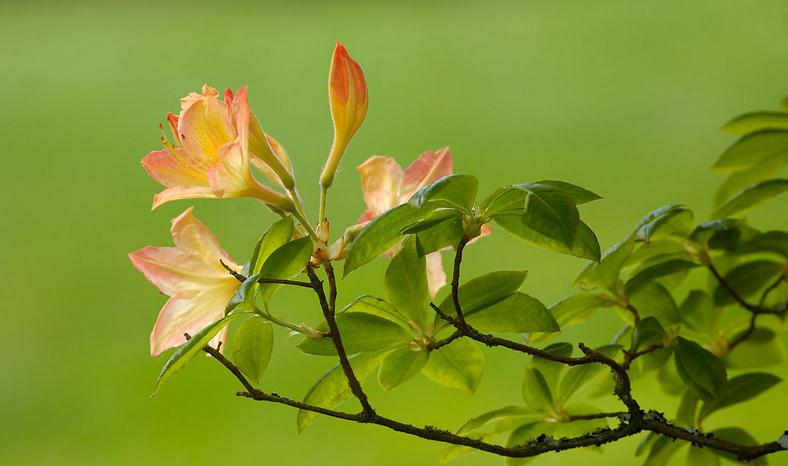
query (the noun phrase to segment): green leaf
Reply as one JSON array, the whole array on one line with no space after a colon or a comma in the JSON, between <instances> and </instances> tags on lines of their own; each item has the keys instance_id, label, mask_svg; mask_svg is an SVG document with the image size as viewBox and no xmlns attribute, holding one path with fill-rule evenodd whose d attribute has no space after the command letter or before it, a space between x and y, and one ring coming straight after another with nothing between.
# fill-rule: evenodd
<instances>
[{"instance_id":1,"label":"green leaf","mask_svg":"<svg viewBox=\"0 0 788 466\"><path fill-rule=\"evenodd\" d=\"M468 175L460 175L456 174L446 176L429 185L422 188L413 195L409 201L410 204L420 208L424 206L444 207L457 208L469 214L473 207L478 189L478 181L474 176Z\"/></svg>"},{"instance_id":2,"label":"green leaf","mask_svg":"<svg viewBox=\"0 0 788 466\"><path fill-rule=\"evenodd\" d=\"M656 282L647 282L640 281L628 284L626 291L630 302L638 311L641 318L652 316L657 318L663 326L667 326L681 322L678 313L677 306L670 292L662 285ZM625 318L629 319L629 314L627 313Z\"/></svg>"},{"instance_id":3,"label":"green leaf","mask_svg":"<svg viewBox=\"0 0 788 466\"><path fill-rule=\"evenodd\" d=\"M310 389L304 399L304 403L329 408L334 408L351 397L352 393L349 387L343 371L340 365L335 365L318 380ZM363 383L377 368L386 352L379 352L358 354L349 358L351 366L358 380ZM297 423L298 432L301 432L317 418L318 414L314 412L303 410L298 410Z\"/></svg>"},{"instance_id":4,"label":"green leaf","mask_svg":"<svg viewBox=\"0 0 788 466\"><path fill-rule=\"evenodd\" d=\"M259 383L271 357L273 346L273 332L271 323L259 317L253 316L242 323L233 336L233 358L236 365L246 376Z\"/></svg>"},{"instance_id":5,"label":"green leaf","mask_svg":"<svg viewBox=\"0 0 788 466\"><path fill-rule=\"evenodd\" d=\"M402 204L382 214L367 225L349 245L344 268L344 276L373 260L395 245L402 237L402 230L420 219L421 210L410 204Z\"/></svg>"},{"instance_id":6,"label":"green leaf","mask_svg":"<svg viewBox=\"0 0 788 466\"><path fill-rule=\"evenodd\" d=\"M342 309L338 314L349 313L363 313L377 316L383 318L399 325L405 329L409 329L408 321L394 307L384 300L370 295L362 295Z\"/></svg>"},{"instance_id":7,"label":"green leaf","mask_svg":"<svg viewBox=\"0 0 788 466\"><path fill-rule=\"evenodd\" d=\"M651 345L661 342L665 333L663 328L659 321L654 317L646 317L636 324L632 333L631 342L631 349L635 351L642 348L646 348Z\"/></svg>"},{"instance_id":8,"label":"green leaf","mask_svg":"<svg viewBox=\"0 0 788 466\"><path fill-rule=\"evenodd\" d=\"M679 337L675 354L676 367L680 376L699 397L704 400L712 400L720 395L727 380L727 374L724 364L714 355L696 343Z\"/></svg>"},{"instance_id":9,"label":"green leaf","mask_svg":"<svg viewBox=\"0 0 788 466\"><path fill-rule=\"evenodd\" d=\"M722 128L726 132L737 135L745 135L756 131L768 129L783 129L788 130L788 113L768 111L746 113L738 116L727 122Z\"/></svg>"},{"instance_id":10,"label":"green leaf","mask_svg":"<svg viewBox=\"0 0 788 466\"><path fill-rule=\"evenodd\" d=\"M696 394L692 391L688 390L683 395L678 406L676 418L677 423L683 426L695 427L697 425L696 420L696 416L699 400Z\"/></svg>"},{"instance_id":11,"label":"green leaf","mask_svg":"<svg viewBox=\"0 0 788 466\"><path fill-rule=\"evenodd\" d=\"M258 274L268 257L277 249L292 239L294 228L293 218L288 216L276 222L265 232L257 243L250 262L248 275Z\"/></svg>"},{"instance_id":12,"label":"green leaf","mask_svg":"<svg viewBox=\"0 0 788 466\"><path fill-rule=\"evenodd\" d=\"M602 197L584 188L567 182L551 180L543 180L536 182L536 184L550 186L560 190L568 194L576 205L580 205L597 200L602 199Z\"/></svg>"},{"instance_id":13,"label":"green leaf","mask_svg":"<svg viewBox=\"0 0 788 466\"><path fill-rule=\"evenodd\" d=\"M720 466L720 461L719 456L710 448L703 448L690 445L686 457L686 463L684 464L695 466Z\"/></svg>"},{"instance_id":14,"label":"green leaf","mask_svg":"<svg viewBox=\"0 0 788 466\"><path fill-rule=\"evenodd\" d=\"M713 248L712 244L723 245L723 249L729 249L736 245L739 239L741 232L739 228L740 220L734 219L721 219L719 220L711 220L704 222L697 226L690 236L690 239L701 244L707 244Z\"/></svg>"},{"instance_id":15,"label":"green leaf","mask_svg":"<svg viewBox=\"0 0 788 466\"><path fill-rule=\"evenodd\" d=\"M435 251L451 246L457 245L464 234L461 217L455 218L451 218L432 227L426 230L422 230L415 234L417 250L420 257Z\"/></svg>"},{"instance_id":16,"label":"green leaf","mask_svg":"<svg viewBox=\"0 0 788 466\"><path fill-rule=\"evenodd\" d=\"M554 318L542 303L536 299L524 293L517 292L498 302L474 312L466 318L466 322L478 330L487 331L516 332L520 333L531 332L556 332L560 330Z\"/></svg>"},{"instance_id":17,"label":"green leaf","mask_svg":"<svg viewBox=\"0 0 788 466\"><path fill-rule=\"evenodd\" d=\"M653 227L649 227L649 224L660 221L661 218L665 216L669 216L676 211L686 210L683 206L675 204L667 205L654 210L642 218L630 233L625 240L626 241L635 240L638 236L642 237L646 235L645 231L653 229Z\"/></svg>"},{"instance_id":18,"label":"green leaf","mask_svg":"<svg viewBox=\"0 0 788 466\"><path fill-rule=\"evenodd\" d=\"M725 440L747 446L753 446L759 443L748 433L742 429L737 427L729 427L712 431L711 434L724 440ZM734 462L738 462L736 455L718 450L712 450L718 455L726 458ZM766 457L760 457L750 461L751 464L760 466L767 464Z\"/></svg>"},{"instance_id":19,"label":"green leaf","mask_svg":"<svg viewBox=\"0 0 788 466\"><path fill-rule=\"evenodd\" d=\"M548 412L552 411L554 407L550 390L543 376L539 370L531 368L525 368L523 377L522 392L523 399L527 406L537 411Z\"/></svg>"},{"instance_id":20,"label":"green leaf","mask_svg":"<svg viewBox=\"0 0 788 466\"><path fill-rule=\"evenodd\" d=\"M781 267L779 263L767 260L758 260L739 265L724 275L725 279L741 297L746 298L752 297L774 280L781 271ZM721 285L718 285L714 292L714 301L719 306L723 306L733 304L735 300L728 290Z\"/></svg>"},{"instance_id":21,"label":"green leaf","mask_svg":"<svg viewBox=\"0 0 788 466\"><path fill-rule=\"evenodd\" d=\"M704 403L701 408L700 413L700 419L701 421L714 412L723 408L752 399L780 382L780 378L772 374L766 373L747 373L731 378L722 389L718 398Z\"/></svg>"},{"instance_id":22,"label":"green leaf","mask_svg":"<svg viewBox=\"0 0 788 466\"><path fill-rule=\"evenodd\" d=\"M388 301L400 313L422 327L426 324L428 307L431 297L429 292L426 271L426 261L424 257L419 257L416 250L415 241L406 241L401 249L388 265L385 273L384 284Z\"/></svg>"},{"instance_id":23,"label":"green leaf","mask_svg":"<svg viewBox=\"0 0 788 466\"><path fill-rule=\"evenodd\" d=\"M400 326L376 315L356 312L351 313L345 312L336 314L336 321L346 352L350 354L376 351L402 345L406 345L413 337ZM331 337L325 337L306 338L297 345L299 349L308 354L321 355L335 355L336 351ZM328 325L324 322L317 326L317 331L328 332Z\"/></svg>"},{"instance_id":24,"label":"green leaf","mask_svg":"<svg viewBox=\"0 0 788 466\"><path fill-rule=\"evenodd\" d=\"M601 307L608 307L612 304L601 298L598 294L589 292L582 292L571 296L561 301L550 306L549 310L561 328L584 321L591 316L592 313Z\"/></svg>"},{"instance_id":25,"label":"green leaf","mask_svg":"<svg viewBox=\"0 0 788 466\"><path fill-rule=\"evenodd\" d=\"M468 340L458 339L450 344L431 352L429 359L422 371L429 379L441 385L462 390L473 393L478 386L483 372L484 360L483 354L476 344Z\"/></svg>"},{"instance_id":26,"label":"green leaf","mask_svg":"<svg viewBox=\"0 0 788 466\"><path fill-rule=\"evenodd\" d=\"M768 232L757 234L743 242L736 251L738 254L770 253L779 255L788 260L788 232L780 231L768 231Z\"/></svg>"},{"instance_id":27,"label":"green leaf","mask_svg":"<svg viewBox=\"0 0 788 466\"><path fill-rule=\"evenodd\" d=\"M777 177L788 162L788 157L782 156L778 156L765 159L757 164L742 170L729 174L723 182L718 188L714 196L713 205L718 207L746 187L762 181Z\"/></svg>"},{"instance_id":28,"label":"green leaf","mask_svg":"<svg viewBox=\"0 0 788 466\"><path fill-rule=\"evenodd\" d=\"M598 240L590 227L581 221L571 247L567 247L561 240L547 236L531 228L526 222L526 218L521 213L500 214L492 217L495 222L506 230L526 241L546 249L590 260L599 261L600 257L600 250Z\"/></svg>"},{"instance_id":29,"label":"green leaf","mask_svg":"<svg viewBox=\"0 0 788 466\"><path fill-rule=\"evenodd\" d=\"M687 384L682 379L678 372L677 364L663 364L659 369L658 373L656 378L663 390L667 393L674 396L679 396L687 391Z\"/></svg>"},{"instance_id":30,"label":"green leaf","mask_svg":"<svg viewBox=\"0 0 788 466\"><path fill-rule=\"evenodd\" d=\"M310 238L305 237L296 240L290 241L274 250L263 264L260 270L260 277L271 279L291 279L304 270L308 263L312 253L312 242ZM267 283L269 284L260 284L257 295L263 302L267 302L277 289L284 285Z\"/></svg>"},{"instance_id":31,"label":"green leaf","mask_svg":"<svg viewBox=\"0 0 788 466\"><path fill-rule=\"evenodd\" d=\"M482 414L467 421L457 432L458 435L466 435L477 432L483 429L485 434L505 432L525 423L541 421L545 419L545 415L528 407L520 406L506 406L506 407L493 410Z\"/></svg>"},{"instance_id":32,"label":"green leaf","mask_svg":"<svg viewBox=\"0 0 788 466\"><path fill-rule=\"evenodd\" d=\"M421 371L428 360L429 354L424 351L414 351L408 347L403 347L394 350L387 354L382 363L378 375L378 380L381 387L384 391L388 391L405 382Z\"/></svg>"},{"instance_id":33,"label":"green leaf","mask_svg":"<svg viewBox=\"0 0 788 466\"><path fill-rule=\"evenodd\" d=\"M627 281L627 286L631 286L637 282L644 281L650 281L659 279L665 277L674 276L683 272L686 272L694 268L699 267L699 264L683 259L672 259L639 269L635 275Z\"/></svg>"},{"instance_id":34,"label":"green leaf","mask_svg":"<svg viewBox=\"0 0 788 466\"><path fill-rule=\"evenodd\" d=\"M446 221L459 219L462 217L462 213L450 209L440 209L401 230L403 234L415 234L432 228Z\"/></svg>"},{"instance_id":35,"label":"green leaf","mask_svg":"<svg viewBox=\"0 0 788 466\"><path fill-rule=\"evenodd\" d=\"M598 287L609 290L613 290L618 280L622 266L632 253L633 249L633 242L623 242L615 245L608 250L603 258L598 262L592 262L587 265L576 279L573 284L590 288L596 288Z\"/></svg>"},{"instance_id":36,"label":"green leaf","mask_svg":"<svg viewBox=\"0 0 788 466\"><path fill-rule=\"evenodd\" d=\"M228 314L243 304L249 302L254 295L253 290L256 290L258 286L259 274L255 274L246 278L233 295L226 306L224 315Z\"/></svg>"},{"instance_id":37,"label":"green leaf","mask_svg":"<svg viewBox=\"0 0 788 466\"><path fill-rule=\"evenodd\" d=\"M700 290L692 290L679 308L679 313L683 322L691 329L701 333L711 334L717 325L718 315L714 302L710 295L704 291Z\"/></svg>"},{"instance_id":38,"label":"green leaf","mask_svg":"<svg viewBox=\"0 0 788 466\"><path fill-rule=\"evenodd\" d=\"M712 168L719 171L738 171L746 169L773 157L782 158L788 154L788 131L780 130L763 130L746 135L740 138L726 149Z\"/></svg>"},{"instance_id":39,"label":"green leaf","mask_svg":"<svg viewBox=\"0 0 788 466\"><path fill-rule=\"evenodd\" d=\"M516 185L515 187L526 192L525 207L522 216L522 220L529 228L542 235L556 240L568 248L572 247L579 225L580 220L576 205L570 196L562 190L546 184L534 183Z\"/></svg>"},{"instance_id":40,"label":"green leaf","mask_svg":"<svg viewBox=\"0 0 788 466\"><path fill-rule=\"evenodd\" d=\"M459 300L464 316L468 317L480 310L490 306L512 295L521 287L527 275L527 271L498 271L477 277L459 286L458 291ZM439 307L443 313L452 316L456 316L453 298L450 294L441 303ZM441 318L436 317L436 321Z\"/></svg>"},{"instance_id":41,"label":"green leaf","mask_svg":"<svg viewBox=\"0 0 788 466\"><path fill-rule=\"evenodd\" d=\"M652 220L646 223L636 232L635 239L648 242L666 238L676 237L683 238L690 234L692 230L693 220L694 216L692 211L686 208L678 206L675 206L657 216Z\"/></svg>"},{"instance_id":42,"label":"green leaf","mask_svg":"<svg viewBox=\"0 0 788 466\"><path fill-rule=\"evenodd\" d=\"M229 315L205 327L194 335L184 344L176 349L171 355L163 367L159 375L154 388L153 395L157 393L161 386L173 377L201 352L203 347L207 345L210 340L219 333L219 331L231 322L241 316L250 316L249 312L238 312Z\"/></svg>"},{"instance_id":43,"label":"green leaf","mask_svg":"<svg viewBox=\"0 0 788 466\"><path fill-rule=\"evenodd\" d=\"M556 390L561 375L567 367L563 364L547 359L536 357L531 357L529 367L538 370L544 378L547 385L551 392ZM572 355L573 348L571 344L564 342L558 342L547 346L542 350L555 356L568 357Z\"/></svg>"},{"instance_id":44,"label":"green leaf","mask_svg":"<svg viewBox=\"0 0 788 466\"><path fill-rule=\"evenodd\" d=\"M777 178L759 182L749 186L741 190L719 207L712 214L712 218L723 218L742 213L788 190L788 179L781 179Z\"/></svg>"},{"instance_id":45,"label":"green leaf","mask_svg":"<svg viewBox=\"0 0 788 466\"><path fill-rule=\"evenodd\" d=\"M589 384L602 374L609 373L604 365L598 364L585 364L567 368L558 385L556 400L557 403L564 404L571 398L571 396L585 386ZM595 350L612 358L620 351L620 346L616 345L608 345L597 348Z\"/></svg>"}]
</instances>

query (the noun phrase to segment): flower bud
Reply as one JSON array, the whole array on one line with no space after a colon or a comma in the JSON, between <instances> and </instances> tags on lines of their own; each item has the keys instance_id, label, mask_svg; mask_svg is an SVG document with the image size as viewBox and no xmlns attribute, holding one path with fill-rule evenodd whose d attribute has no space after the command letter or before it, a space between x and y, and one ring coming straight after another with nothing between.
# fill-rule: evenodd
<instances>
[{"instance_id":1,"label":"flower bud","mask_svg":"<svg viewBox=\"0 0 788 466\"><path fill-rule=\"evenodd\" d=\"M337 168L349 142L364 120L368 105L368 96L366 82L360 66L350 57L342 44L337 43L333 55L329 75L329 95L330 109L334 127L334 140L328 158L321 175L320 184L325 188L331 185Z\"/></svg>"}]
</instances>

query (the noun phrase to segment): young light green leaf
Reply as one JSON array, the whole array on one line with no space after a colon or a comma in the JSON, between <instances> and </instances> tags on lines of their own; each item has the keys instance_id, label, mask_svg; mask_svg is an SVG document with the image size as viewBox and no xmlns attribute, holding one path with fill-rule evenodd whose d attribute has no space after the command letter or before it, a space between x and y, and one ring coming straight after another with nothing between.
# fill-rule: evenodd
<instances>
[{"instance_id":1,"label":"young light green leaf","mask_svg":"<svg viewBox=\"0 0 788 466\"><path fill-rule=\"evenodd\" d=\"M420 208L426 206L457 208L469 214L475 202L476 195L478 188L478 181L474 176L454 174L446 176L429 185L422 188L413 195L409 201L410 204Z\"/></svg>"},{"instance_id":2,"label":"young light green leaf","mask_svg":"<svg viewBox=\"0 0 788 466\"><path fill-rule=\"evenodd\" d=\"M714 165L713 169L726 172L732 172L744 170L772 157L784 157L788 152L788 131L782 130L761 130L741 137L726 149Z\"/></svg>"},{"instance_id":3,"label":"young light green leaf","mask_svg":"<svg viewBox=\"0 0 788 466\"><path fill-rule=\"evenodd\" d=\"M269 256L277 249L292 239L294 228L293 218L288 216L276 222L265 232L257 243L250 262L249 271L248 275L258 274L263 265Z\"/></svg>"},{"instance_id":4,"label":"young light green leaf","mask_svg":"<svg viewBox=\"0 0 788 466\"><path fill-rule=\"evenodd\" d=\"M544 421L545 414L524 406L519 406L511 405L484 413L467 421L457 432L458 435L465 435L482 431L486 434L505 432L525 423Z\"/></svg>"},{"instance_id":5,"label":"young light green leaf","mask_svg":"<svg viewBox=\"0 0 788 466\"><path fill-rule=\"evenodd\" d=\"M785 350L782 341L773 330L765 328L756 328L749 337L736 347L735 351L730 352L726 358L727 364L732 367L751 369L757 367L762 367L769 366L781 363L785 358Z\"/></svg>"},{"instance_id":6,"label":"young light green leaf","mask_svg":"<svg viewBox=\"0 0 788 466\"><path fill-rule=\"evenodd\" d=\"M561 375L567 367L563 364L547 359L536 357L531 357L529 367L538 370L544 379L550 392L555 392ZM565 357L571 356L573 351L573 346L565 342L557 342L543 348L543 351L556 356Z\"/></svg>"},{"instance_id":7,"label":"young light green leaf","mask_svg":"<svg viewBox=\"0 0 788 466\"><path fill-rule=\"evenodd\" d=\"M598 364L586 364L567 368L564 375L560 379L556 393L556 402L561 405L565 405L573 395L582 388L592 382L598 377L606 372L605 366ZM607 345L595 349L611 358L616 356L620 351L620 346L616 345Z\"/></svg>"},{"instance_id":8,"label":"young light green leaf","mask_svg":"<svg viewBox=\"0 0 788 466\"><path fill-rule=\"evenodd\" d=\"M460 304L465 318L482 309L491 306L516 292L522 285L527 275L527 271L498 271L477 277L461 285L458 290ZM443 313L452 316L456 315L453 299L450 294L443 300L439 306ZM436 321L441 319L436 316Z\"/></svg>"},{"instance_id":9,"label":"young light green leaf","mask_svg":"<svg viewBox=\"0 0 788 466\"><path fill-rule=\"evenodd\" d=\"M737 193L746 187L762 181L774 178L778 176L788 161L788 157L783 154L776 154L776 155L765 159L756 164L742 170L730 173L718 188L714 196L713 204L716 208L727 201Z\"/></svg>"},{"instance_id":10,"label":"young light green leaf","mask_svg":"<svg viewBox=\"0 0 788 466\"><path fill-rule=\"evenodd\" d=\"M428 361L429 353L422 351L414 351L408 347L402 347L394 350L387 354L383 360L378 375L378 381L381 387L384 391L388 391L410 379L420 371Z\"/></svg>"},{"instance_id":11,"label":"young light green leaf","mask_svg":"<svg viewBox=\"0 0 788 466\"><path fill-rule=\"evenodd\" d=\"M649 453L643 466L662 466L666 465L679 449L683 446L681 442L676 442L672 439L668 437L660 436L654 442L651 446Z\"/></svg>"},{"instance_id":12,"label":"young light green leaf","mask_svg":"<svg viewBox=\"0 0 788 466\"><path fill-rule=\"evenodd\" d=\"M720 457L715 453L713 449L697 447L690 445L690 446L687 452L685 464L693 466L720 466Z\"/></svg>"},{"instance_id":13,"label":"young light green leaf","mask_svg":"<svg viewBox=\"0 0 788 466\"><path fill-rule=\"evenodd\" d=\"M667 205L654 210L642 218L629 234L624 242L636 239L640 235L644 234L640 232L645 228L647 230L652 228L647 225L659 221L659 219L665 216L671 215L672 212L685 209L684 207L676 204Z\"/></svg>"},{"instance_id":14,"label":"young light green leaf","mask_svg":"<svg viewBox=\"0 0 788 466\"><path fill-rule=\"evenodd\" d=\"M581 286L591 288L601 288L609 290L613 290L618 280L622 266L632 253L633 249L633 243L628 241L616 244L607 251L602 259L598 262L592 262L587 265L573 283L577 286Z\"/></svg>"},{"instance_id":15,"label":"young light green leaf","mask_svg":"<svg viewBox=\"0 0 788 466\"><path fill-rule=\"evenodd\" d=\"M402 239L402 230L420 219L421 210L410 204L403 204L384 213L369 223L356 237L351 243L348 248L344 269L344 276L375 259L393 246Z\"/></svg>"},{"instance_id":16,"label":"young light green leaf","mask_svg":"<svg viewBox=\"0 0 788 466\"><path fill-rule=\"evenodd\" d=\"M536 299L524 293L517 292L500 301L472 313L466 318L466 322L479 331L495 331L524 333L529 332L556 332L560 330L554 318L542 303Z\"/></svg>"},{"instance_id":17,"label":"young light green leaf","mask_svg":"<svg viewBox=\"0 0 788 466\"><path fill-rule=\"evenodd\" d=\"M236 312L225 317L205 327L194 335L184 344L176 349L169 358L163 367L159 375L154 388L153 395L161 388L161 386L173 377L201 352L203 347L207 345L210 340L219 333L219 331L231 322L236 319L243 316L249 316L250 312Z\"/></svg>"},{"instance_id":18,"label":"young light green leaf","mask_svg":"<svg viewBox=\"0 0 788 466\"><path fill-rule=\"evenodd\" d=\"M273 332L271 323L257 316L253 316L242 323L233 336L233 358L236 365L246 376L259 383L271 357L273 345Z\"/></svg>"},{"instance_id":19,"label":"young light green leaf","mask_svg":"<svg viewBox=\"0 0 788 466\"><path fill-rule=\"evenodd\" d=\"M711 434L724 440L725 440L747 446L757 445L758 443L751 435L742 429L737 427L729 427L712 431ZM735 455L717 450L712 450L717 454L730 460L736 462L738 460ZM752 464L758 466L762 466L767 464L766 457L760 457L751 461Z\"/></svg>"},{"instance_id":20,"label":"young light green leaf","mask_svg":"<svg viewBox=\"0 0 788 466\"><path fill-rule=\"evenodd\" d=\"M525 444L529 441L535 439L540 435L551 435L557 427L556 423L538 422L540 423L526 423L513 431L507 440L506 447L512 447ZM518 458L506 457L504 460L504 466L522 466L534 460L534 457Z\"/></svg>"},{"instance_id":21,"label":"young light green leaf","mask_svg":"<svg viewBox=\"0 0 788 466\"><path fill-rule=\"evenodd\" d=\"M717 208L712 214L712 218L724 218L743 213L756 206L788 190L788 179L782 179L778 178L759 182L749 186L736 193L733 197Z\"/></svg>"},{"instance_id":22,"label":"young light green leaf","mask_svg":"<svg viewBox=\"0 0 788 466\"><path fill-rule=\"evenodd\" d=\"M788 113L769 111L762 111L758 112L751 112L740 115L727 122L722 128L722 130L735 135L745 135L757 131L769 129L781 129L788 130Z\"/></svg>"},{"instance_id":23,"label":"young light green leaf","mask_svg":"<svg viewBox=\"0 0 788 466\"><path fill-rule=\"evenodd\" d=\"M384 285L388 302L408 319L422 327L427 323L428 308L431 297L429 292L426 271L426 261L424 257L418 257L415 241L410 240L405 242L402 248L390 262L385 272Z\"/></svg>"},{"instance_id":24,"label":"young light green leaf","mask_svg":"<svg viewBox=\"0 0 788 466\"><path fill-rule=\"evenodd\" d=\"M561 328L584 321L591 316L593 312L602 307L609 307L611 303L603 299L599 294L588 292L582 292L571 296L550 306L549 310Z\"/></svg>"},{"instance_id":25,"label":"young light green leaf","mask_svg":"<svg viewBox=\"0 0 788 466\"><path fill-rule=\"evenodd\" d=\"M747 373L731 378L722 389L718 398L706 402L702 405L699 416L701 421L714 412L723 408L752 399L780 382L780 378L772 374L766 373Z\"/></svg>"},{"instance_id":26,"label":"young light green leaf","mask_svg":"<svg viewBox=\"0 0 788 466\"><path fill-rule=\"evenodd\" d=\"M762 289L774 280L781 271L781 267L779 263L767 260L756 260L738 266L725 274L724 278L740 296L746 299L756 295L758 291ZM719 306L723 306L732 304L736 301L727 289L721 285L718 285L714 292L714 301Z\"/></svg>"},{"instance_id":27,"label":"young light green leaf","mask_svg":"<svg viewBox=\"0 0 788 466\"><path fill-rule=\"evenodd\" d=\"M427 363L421 371L431 380L446 387L459 389L471 393L475 392L481 379L484 363L483 354L474 342L459 338L450 344L431 352Z\"/></svg>"},{"instance_id":28,"label":"young light green leaf","mask_svg":"<svg viewBox=\"0 0 788 466\"><path fill-rule=\"evenodd\" d=\"M720 395L727 380L727 374L724 364L713 354L692 341L679 337L676 348L675 355L676 368L680 376L699 397L704 400L712 400Z\"/></svg>"},{"instance_id":29,"label":"young light green leaf","mask_svg":"<svg viewBox=\"0 0 788 466\"><path fill-rule=\"evenodd\" d=\"M692 229L694 215L692 211L684 207L677 206L664 212L642 226L637 232L635 236L635 240L648 242L673 237L684 238L689 235Z\"/></svg>"},{"instance_id":30,"label":"young light green leaf","mask_svg":"<svg viewBox=\"0 0 788 466\"><path fill-rule=\"evenodd\" d=\"M335 365L318 380L310 389L304 399L304 403L329 408L334 408L353 395L349 387L343 371L340 365ZM363 383L378 367L386 351L370 353L362 353L349 358L351 366L358 380ZM317 418L318 414L312 411L298 410L297 423L298 432L301 432Z\"/></svg>"},{"instance_id":31,"label":"young light green leaf","mask_svg":"<svg viewBox=\"0 0 788 466\"><path fill-rule=\"evenodd\" d=\"M290 241L274 250L265 261L262 266L259 274L261 278L276 279L291 279L304 270L308 263L312 253L312 242L310 238L306 237ZM257 295L263 302L267 302L277 289L284 285L268 283L266 284L260 284Z\"/></svg>"},{"instance_id":32,"label":"young light green leaf","mask_svg":"<svg viewBox=\"0 0 788 466\"><path fill-rule=\"evenodd\" d=\"M370 314L354 312L350 313L346 312L336 314L336 320L345 349L348 354L377 351L398 346L406 346L412 337L407 331L400 326L386 319ZM299 349L308 354L321 355L336 355L336 350L331 337L325 337L306 338L297 345ZM323 332L329 331L327 325L324 321L316 329Z\"/></svg>"}]
</instances>

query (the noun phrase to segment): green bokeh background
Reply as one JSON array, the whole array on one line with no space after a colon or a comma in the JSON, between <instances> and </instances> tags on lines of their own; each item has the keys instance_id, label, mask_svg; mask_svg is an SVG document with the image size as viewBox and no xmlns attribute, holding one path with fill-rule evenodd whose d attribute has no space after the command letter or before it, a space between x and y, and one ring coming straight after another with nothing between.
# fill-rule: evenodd
<instances>
[{"instance_id":1,"label":"green bokeh background","mask_svg":"<svg viewBox=\"0 0 788 466\"><path fill-rule=\"evenodd\" d=\"M337 232L363 210L355 166L372 154L389 154L406 164L424 150L451 144L457 171L479 175L483 193L503 184L549 178L576 182L606 197L582 210L606 249L625 234L644 212L670 202L687 203L705 217L719 177L707 169L731 138L717 131L728 116L759 108L772 108L788 88L788 4L784 0L738 1L561 1L501 2L222 2L146 3L0 2L0 136L3 258L0 263L4 344L0 356L0 464L137 464L434 465L441 446L380 429L321 418L302 435L296 435L294 410L235 398L236 383L216 364L202 357L151 400L150 392L163 359L148 356L148 333L164 299L128 262L127 253L145 245L169 245L169 220L191 204L237 260L245 260L257 235L275 218L250 200L178 202L150 212L151 197L160 187L146 177L138 162L148 151L159 147L157 126L166 111L177 111L179 97L207 82L219 88L249 84L252 106L264 124L289 150L311 213L315 214L316 180L331 139L325 79L334 40L342 40L365 70L371 94L369 116L345 158L331 195L330 216ZM521 357L488 350L486 374L476 397L435 386L421 376L387 395L369 383L371 397L382 412L406 420L453 428L473 413L518 401ZM582 260L541 252L501 233L474 245L467 257L466 277L497 268L530 270L526 291L550 303L566 295ZM263 388L299 398L332 362L299 354L282 331ZM743 425L761 441L772 440L787 427L783 385L744 407L733 408L709 420L709 427ZM541 456L534 464L631 465L636 438L595 453L579 451ZM319 310L304 292L287 290L276 297L276 311L295 320L315 321ZM344 281L340 299L344 303L363 292L379 293L383 259ZM601 312L590 323L566 333L569 340L603 343L618 329L617 317ZM645 405L670 410L673 402L646 379L634 387ZM759 210L754 220L770 226L787 227L785 199ZM478 453L456 461L457 465L500 465L498 458ZM785 454L773 457L772 464L788 463ZM785 364L772 370L788 376Z\"/></svg>"}]
</instances>

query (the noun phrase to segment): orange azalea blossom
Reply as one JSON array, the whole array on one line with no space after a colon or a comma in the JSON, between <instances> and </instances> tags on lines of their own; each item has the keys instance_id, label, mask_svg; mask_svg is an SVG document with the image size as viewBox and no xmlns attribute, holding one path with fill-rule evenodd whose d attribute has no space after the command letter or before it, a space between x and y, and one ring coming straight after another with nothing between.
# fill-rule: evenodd
<instances>
[{"instance_id":1,"label":"orange azalea blossom","mask_svg":"<svg viewBox=\"0 0 788 466\"><path fill-rule=\"evenodd\" d=\"M240 284L221 264L220 260L236 271L242 270L221 247L218 240L204 225L192 215L191 207L172 220L171 233L176 247L146 247L129 254L132 264L164 294L171 296L160 312L150 337L151 354L156 356L166 349L185 344L184 332L192 335L222 317L226 306ZM215 339L224 339L225 332L221 332Z\"/></svg>"},{"instance_id":2,"label":"orange azalea blossom","mask_svg":"<svg viewBox=\"0 0 788 466\"><path fill-rule=\"evenodd\" d=\"M142 160L142 164L151 178L163 185L166 189L154 197L153 209L172 200L192 198L214 198L253 197L261 200L275 210L290 211L294 207L291 199L259 183L251 173L251 165L258 167L266 177L287 189L293 187L292 170L286 153L278 142L263 132L256 118L251 114L247 97L247 88L243 87L235 94L228 88L225 93L224 101L220 100L218 90L205 85L201 94L191 93L181 100L180 115L168 114L167 119L174 139L175 146L162 136L165 149L151 152Z\"/></svg>"},{"instance_id":3,"label":"orange azalea blossom","mask_svg":"<svg viewBox=\"0 0 788 466\"><path fill-rule=\"evenodd\" d=\"M448 146L434 151L424 152L404 170L400 166L394 158L383 156L373 156L358 167L361 177L362 190L367 209L359 218L358 225L364 225L390 209L407 202L416 191L452 173L452 158ZM433 298L446 283L446 277L439 250L426 255L427 278L430 292ZM386 253L389 258L398 251L396 247ZM482 226L482 235L489 234L489 228Z\"/></svg>"},{"instance_id":4,"label":"orange azalea blossom","mask_svg":"<svg viewBox=\"0 0 788 466\"><path fill-rule=\"evenodd\" d=\"M331 185L339 163L351 139L362 123L366 115L368 106L368 95L365 77L359 65L351 58L342 44L337 43L333 55L329 75L329 93L330 109L334 127L334 140L325 166L321 175L320 183L324 188Z\"/></svg>"}]
</instances>

